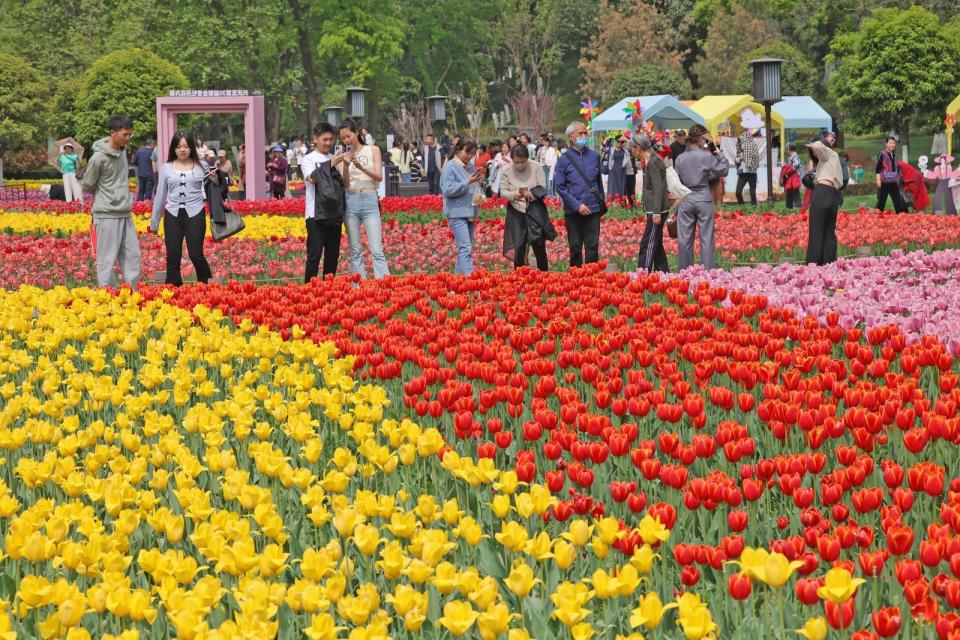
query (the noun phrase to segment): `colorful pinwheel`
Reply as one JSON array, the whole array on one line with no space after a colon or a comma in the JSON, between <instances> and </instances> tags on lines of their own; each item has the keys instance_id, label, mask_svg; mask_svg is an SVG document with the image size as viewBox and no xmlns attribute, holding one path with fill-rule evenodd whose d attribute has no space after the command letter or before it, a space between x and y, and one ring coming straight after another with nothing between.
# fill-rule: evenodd
<instances>
[{"instance_id":1,"label":"colorful pinwheel","mask_svg":"<svg viewBox=\"0 0 960 640\"><path fill-rule=\"evenodd\" d=\"M642 107L639 99L627 103L623 110L627 114L625 119L630 119L633 124L641 122L643 118L642 111Z\"/></svg>"},{"instance_id":2,"label":"colorful pinwheel","mask_svg":"<svg viewBox=\"0 0 960 640\"><path fill-rule=\"evenodd\" d=\"M581 108L579 112L584 118L588 124L592 122L593 118L600 113L599 102L590 99L581 102Z\"/></svg>"}]
</instances>

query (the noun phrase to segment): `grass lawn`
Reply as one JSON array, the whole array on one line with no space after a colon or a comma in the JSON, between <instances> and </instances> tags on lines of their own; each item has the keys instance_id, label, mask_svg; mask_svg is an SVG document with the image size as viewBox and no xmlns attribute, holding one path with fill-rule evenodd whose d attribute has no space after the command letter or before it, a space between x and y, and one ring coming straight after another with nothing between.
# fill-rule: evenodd
<instances>
[{"instance_id":1,"label":"grass lawn","mask_svg":"<svg viewBox=\"0 0 960 640\"><path fill-rule=\"evenodd\" d=\"M886 134L876 133L861 135L845 134L845 149L849 152L858 152L864 154L873 161L879 151L883 146ZM929 155L933 137L933 132L917 132L911 134L909 144L910 163L915 165L920 155ZM901 157L902 149L898 149L898 157Z\"/></svg>"}]
</instances>

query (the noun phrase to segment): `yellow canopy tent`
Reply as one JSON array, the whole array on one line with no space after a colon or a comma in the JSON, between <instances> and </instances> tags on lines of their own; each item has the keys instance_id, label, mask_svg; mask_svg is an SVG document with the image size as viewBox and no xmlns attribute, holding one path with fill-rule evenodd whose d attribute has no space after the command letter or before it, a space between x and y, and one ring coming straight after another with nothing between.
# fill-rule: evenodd
<instances>
[{"instance_id":1,"label":"yellow canopy tent","mask_svg":"<svg viewBox=\"0 0 960 640\"><path fill-rule=\"evenodd\" d=\"M952 156L952 140L954 128L954 124L958 115L960 115L960 96L957 96L948 106L946 110L946 122L947 154Z\"/></svg>"},{"instance_id":2,"label":"yellow canopy tent","mask_svg":"<svg viewBox=\"0 0 960 640\"><path fill-rule=\"evenodd\" d=\"M742 95L726 95L706 96L689 105L691 109L704 118L705 126L715 139L718 134L719 125L724 121L738 114L746 107L763 115L764 111L763 106L755 102L751 95L744 94ZM785 140L785 123L783 117L775 112L771 112L771 118L774 126L781 130L781 140ZM781 144L780 154L781 164L785 158L784 144Z\"/></svg>"}]
</instances>

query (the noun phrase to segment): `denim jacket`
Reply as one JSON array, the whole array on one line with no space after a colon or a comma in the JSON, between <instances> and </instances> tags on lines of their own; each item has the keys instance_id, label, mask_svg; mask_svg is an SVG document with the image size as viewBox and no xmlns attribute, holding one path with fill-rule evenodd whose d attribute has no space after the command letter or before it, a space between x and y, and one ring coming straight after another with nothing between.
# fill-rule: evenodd
<instances>
[{"instance_id":1,"label":"denim jacket","mask_svg":"<svg viewBox=\"0 0 960 640\"><path fill-rule=\"evenodd\" d=\"M475 170L473 163L465 166L455 157L446 163L443 168L440 181L440 187L443 198L443 208L447 218L473 218L477 216L477 206L473 203L479 187L478 183L468 184L468 180Z\"/></svg>"}]
</instances>

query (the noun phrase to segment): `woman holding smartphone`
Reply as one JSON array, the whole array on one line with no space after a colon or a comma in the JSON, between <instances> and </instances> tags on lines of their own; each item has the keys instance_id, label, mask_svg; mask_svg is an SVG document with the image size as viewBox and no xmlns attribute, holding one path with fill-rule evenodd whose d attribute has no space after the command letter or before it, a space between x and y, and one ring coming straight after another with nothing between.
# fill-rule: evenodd
<instances>
[{"instance_id":1,"label":"woman holding smartphone","mask_svg":"<svg viewBox=\"0 0 960 640\"><path fill-rule=\"evenodd\" d=\"M378 184L382 179L382 161L380 148L366 144L359 134L359 130L354 120L346 119L339 124L339 134L342 145L343 157L334 165L342 175L346 193L346 207L345 220L350 252L351 271L366 279L366 273L361 244L361 225L366 231L368 248L373 264L374 277L378 279L390 275L383 248L382 225L379 205Z\"/></svg>"},{"instance_id":2,"label":"woman holding smartphone","mask_svg":"<svg viewBox=\"0 0 960 640\"><path fill-rule=\"evenodd\" d=\"M166 272L165 283L180 287L183 282L180 269L184 240L186 240L188 254L195 269L198 282L207 283L212 275L210 267L204 255L203 246L206 229L206 220L204 206L204 179L216 179L217 167L209 168L200 161L195 141L189 132L179 131L174 134L169 148L167 160L159 169L159 181L154 199L150 227L151 233L157 233L162 215L163 219L166 256Z\"/></svg>"},{"instance_id":3,"label":"woman holding smartphone","mask_svg":"<svg viewBox=\"0 0 960 640\"><path fill-rule=\"evenodd\" d=\"M444 211L455 238L457 253L455 268L457 274L470 275L473 270L472 245L478 209L477 205L481 196L478 185L484 180L484 169L475 167L473 159L477 151L477 142L468 138L460 138L454 148L454 157L443 166L440 182Z\"/></svg>"}]
</instances>

